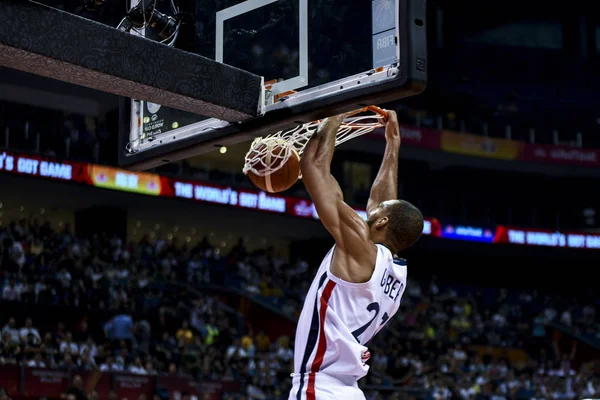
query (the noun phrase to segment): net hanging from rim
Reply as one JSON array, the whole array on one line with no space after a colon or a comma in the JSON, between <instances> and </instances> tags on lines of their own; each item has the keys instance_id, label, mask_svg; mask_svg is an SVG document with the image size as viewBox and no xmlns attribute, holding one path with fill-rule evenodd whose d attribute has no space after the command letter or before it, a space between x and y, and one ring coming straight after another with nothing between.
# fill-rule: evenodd
<instances>
[{"instance_id":1,"label":"net hanging from rim","mask_svg":"<svg viewBox=\"0 0 600 400\"><path fill-rule=\"evenodd\" d=\"M267 176L282 168L294 153L301 156L306 145L323 120L318 120L285 130L263 137L258 137L252 143L246 155L243 170L244 175L250 172L259 176ZM358 111L363 115L346 117L340 126L336 135L335 146L370 132L384 126L387 115L387 111L375 106L369 106ZM272 150L279 149L277 153Z\"/></svg>"}]
</instances>

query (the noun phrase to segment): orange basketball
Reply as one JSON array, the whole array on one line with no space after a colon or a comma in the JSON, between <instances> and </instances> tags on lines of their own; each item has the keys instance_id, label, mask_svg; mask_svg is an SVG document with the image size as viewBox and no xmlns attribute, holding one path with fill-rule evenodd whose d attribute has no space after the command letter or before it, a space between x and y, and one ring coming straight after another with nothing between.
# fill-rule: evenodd
<instances>
[{"instance_id":1,"label":"orange basketball","mask_svg":"<svg viewBox=\"0 0 600 400\"><path fill-rule=\"evenodd\" d=\"M251 167L258 172L267 171L270 169L277 169L271 173L267 172L262 176L255 173L251 170L246 173L255 186L266 192L275 193L285 191L294 185L298 179L300 174L300 157L297 151L289 146L285 141L276 139L266 139L255 144L248 154L248 158L252 160ZM290 157L281 165L284 161L284 156L287 151L292 151Z\"/></svg>"}]
</instances>

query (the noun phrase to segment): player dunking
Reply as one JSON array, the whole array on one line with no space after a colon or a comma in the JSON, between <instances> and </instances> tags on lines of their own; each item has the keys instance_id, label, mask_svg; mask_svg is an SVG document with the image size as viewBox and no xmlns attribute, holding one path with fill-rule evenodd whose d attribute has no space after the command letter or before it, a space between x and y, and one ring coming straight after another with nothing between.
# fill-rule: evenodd
<instances>
[{"instance_id":1,"label":"player dunking","mask_svg":"<svg viewBox=\"0 0 600 400\"><path fill-rule=\"evenodd\" d=\"M385 132L386 146L383 161L371 191L367 207L367 222L344 202L342 191L330 171L335 145L336 132L344 118L352 113L332 117L324 121L307 144L301 160L301 169L304 182L323 224L335 240L335 245L324 258L306 297L296 332L293 384L289 400L361 400L366 398L356 383L369 372L367 362L370 356L366 345L385 325L397 311L406 286L407 272L406 261L396 257L396 253L414 244L423 231L423 217L419 210L410 203L397 199L398 154L401 142L396 114L390 110Z\"/></svg>"}]
</instances>

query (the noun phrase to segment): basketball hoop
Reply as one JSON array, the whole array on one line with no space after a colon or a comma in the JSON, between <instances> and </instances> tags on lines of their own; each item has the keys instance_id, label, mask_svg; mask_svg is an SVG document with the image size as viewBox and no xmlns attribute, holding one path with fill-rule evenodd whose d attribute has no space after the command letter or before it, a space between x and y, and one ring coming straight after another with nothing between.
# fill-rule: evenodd
<instances>
[{"instance_id":1,"label":"basketball hoop","mask_svg":"<svg viewBox=\"0 0 600 400\"><path fill-rule=\"evenodd\" d=\"M245 157L243 172L247 174L251 172L259 176L265 176L270 175L284 166L294 153L301 155L306 145L323 120L319 120L300 125L292 129L280 131L265 137L256 138L252 143L248 152ZM351 116L344 119L336 135L336 146L347 141L371 132L377 128L383 127L387 118L387 112L376 106L368 106L358 111L359 115ZM278 148L276 152L271 150Z\"/></svg>"}]
</instances>

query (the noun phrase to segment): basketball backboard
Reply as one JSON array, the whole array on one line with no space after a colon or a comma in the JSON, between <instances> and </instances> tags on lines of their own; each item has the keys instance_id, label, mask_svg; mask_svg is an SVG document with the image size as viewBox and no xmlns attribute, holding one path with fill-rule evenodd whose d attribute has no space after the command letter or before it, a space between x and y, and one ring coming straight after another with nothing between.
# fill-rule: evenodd
<instances>
[{"instance_id":1,"label":"basketball backboard","mask_svg":"<svg viewBox=\"0 0 600 400\"><path fill-rule=\"evenodd\" d=\"M345 0L196 0L196 53L264 77L264 88L259 105L259 117L242 123L230 123L212 118L206 118L154 104L132 100L123 102L120 138L120 163L133 169L144 169L212 150L215 145L228 145L371 104L377 104L417 94L424 89L427 78L425 0L377 0L350 2ZM237 96L246 96L244 87L240 87ZM197 71L209 75L212 71ZM216 79L214 85L221 85Z\"/></svg>"}]
</instances>

